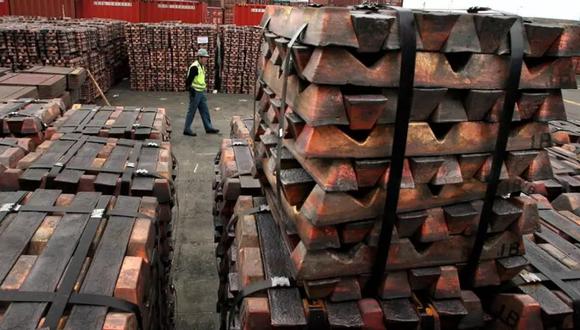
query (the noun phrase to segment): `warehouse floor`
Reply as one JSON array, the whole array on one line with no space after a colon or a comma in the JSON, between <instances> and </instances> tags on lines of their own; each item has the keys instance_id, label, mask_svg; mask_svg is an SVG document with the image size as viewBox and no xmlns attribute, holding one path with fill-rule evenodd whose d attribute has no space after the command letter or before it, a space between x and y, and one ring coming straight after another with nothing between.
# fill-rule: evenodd
<instances>
[{"instance_id":1,"label":"warehouse floor","mask_svg":"<svg viewBox=\"0 0 580 330\"><path fill-rule=\"evenodd\" d=\"M214 252L212 214L212 195L211 184L213 176L213 160L219 148L221 139L229 136L229 121L232 115L239 115L251 117L253 102L249 95L230 95L222 94L208 95L209 106L214 126L222 131L222 135L205 135L198 113L194 122L194 131L198 133L198 137L186 137L181 134L183 128L188 99L186 93L156 92L137 92L129 90L128 81L124 81L106 94L112 105L156 106L166 108L173 124L173 150L179 161L179 171L177 181L179 205L179 216L176 223L177 239L175 255L174 270L177 295L177 329L216 329L218 325L218 316L215 312L218 282ZM580 90L564 91L565 105L569 118L580 120Z\"/></svg>"}]
</instances>

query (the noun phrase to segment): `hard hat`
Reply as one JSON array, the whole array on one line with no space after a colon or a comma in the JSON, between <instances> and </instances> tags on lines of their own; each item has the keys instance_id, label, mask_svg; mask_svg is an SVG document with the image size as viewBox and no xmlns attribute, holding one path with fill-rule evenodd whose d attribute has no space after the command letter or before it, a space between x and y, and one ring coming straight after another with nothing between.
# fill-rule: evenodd
<instances>
[{"instance_id":1,"label":"hard hat","mask_svg":"<svg viewBox=\"0 0 580 330\"><path fill-rule=\"evenodd\" d=\"M209 57L208 51L206 49L202 48L198 50L196 55L199 57Z\"/></svg>"}]
</instances>

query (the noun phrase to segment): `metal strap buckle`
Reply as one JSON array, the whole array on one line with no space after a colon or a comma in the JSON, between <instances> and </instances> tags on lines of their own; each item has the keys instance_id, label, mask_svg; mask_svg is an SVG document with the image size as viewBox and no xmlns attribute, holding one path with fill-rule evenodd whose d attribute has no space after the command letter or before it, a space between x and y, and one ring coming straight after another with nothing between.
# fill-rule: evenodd
<instances>
[{"instance_id":1,"label":"metal strap buckle","mask_svg":"<svg viewBox=\"0 0 580 330\"><path fill-rule=\"evenodd\" d=\"M91 214L91 218L96 218L100 219L103 218L104 213L105 209L94 209L92 213Z\"/></svg>"},{"instance_id":2,"label":"metal strap buckle","mask_svg":"<svg viewBox=\"0 0 580 330\"><path fill-rule=\"evenodd\" d=\"M19 210L21 205L16 203L5 203L0 206L0 212L8 212L17 211Z\"/></svg>"},{"instance_id":3,"label":"metal strap buckle","mask_svg":"<svg viewBox=\"0 0 580 330\"><path fill-rule=\"evenodd\" d=\"M526 283L535 283L540 282L542 281L540 277L534 273L528 272L530 271L522 270L519 275Z\"/></svg>"}]
</instances>

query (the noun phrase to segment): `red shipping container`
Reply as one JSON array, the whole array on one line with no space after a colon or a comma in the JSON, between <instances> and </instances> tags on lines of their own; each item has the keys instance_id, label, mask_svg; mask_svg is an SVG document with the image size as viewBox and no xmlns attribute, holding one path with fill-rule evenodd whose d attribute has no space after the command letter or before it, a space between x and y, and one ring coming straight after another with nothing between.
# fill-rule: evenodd
<instances>
[{"instance_id":1,"label":"red shipping container","mask_svg":"<svg viewBox=\"0 0 580 330\"><path fill-rule=\"evenodd\" d=\"M10 15L9 6L9 0L0 0L0 16L5 15Z\"/></svg>"},{"instance_id":2,"label":"red shipping container","mask_svg":"<svg viewBox=\"0 0 580 330\"><path fill-rule=\"evenodd\" d=\"M83 0L82 7L82 18L107 18L123 20L131 22L140 22L140 13L139 8L140 4L140 0Z\"/></svg>"},{"instance_id":3,"label":"red shipping container","mask_svg":"<svg viewBox=\"0 0 580 330\"><path fill-rule=\"evenodd\" d=\"M206 19L205 23L212 24L223 24L224 16L224 12L223 8L219 7L207 7L207 12Z\"/></svg>"},{"instance_id":4,"label":"red shipping container","mask_svg":"<svg viewBox=\"0 0 580 330\"><path fill-rule=\"evenodd\" d=\"M186 23L201 23L205 21L207 4L196 1L188 0L164 0L156 1L153 0L141 3L141 22L180 21Z\"/></svg>"},{"instance_id":5,"label":"red shipping container","mask_svg":"<svg viewBox=\"0 0 580 330\"><path fill-rule=\"evenodd\" d=\"M10 15L28 16L62 17L75 17L75 0L10 0L9 3Z\"/></svg>"},{"instance_id":6,"label":"red shipping container","mask_svg":"<svg viewBox=\"0 0 580 330\"><path fill-rule=\"evenodd\" d=\"M235 6L234 11L233 24L240 26L250 26L259 25L260 22L265 11L266 5L258 4L239 4Z\"/></svg>"}]
</instances>

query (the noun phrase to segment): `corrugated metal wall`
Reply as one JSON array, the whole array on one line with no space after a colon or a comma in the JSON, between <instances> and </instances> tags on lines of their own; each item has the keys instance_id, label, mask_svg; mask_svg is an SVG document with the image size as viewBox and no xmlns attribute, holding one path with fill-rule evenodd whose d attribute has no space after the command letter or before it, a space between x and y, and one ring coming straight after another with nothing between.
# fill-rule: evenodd
<instances>
[{"instance_id":1,"label":"corrugated metal wall","mask_svg":"<svg viewBox=\"0 0 580 330\"><path fill-rule=\"evenodd\" d=\"M107 18L125 20L131 22L140 22L140 0L82 0L82 12L81 17L86 18L91 18L95 17L100 18Z\"/></svg>"},{"instance_id":2,"label":"corrugated metal wall","mask_svg":"<svg viewBox=\"0 0 580 330\"><path fill-rule=\"evenodd\" d=\"M259 25L260 22L265 11L266 5L256 4L239 4L234 7L234 13L233 24L240 26L248 26Z\"/></svg>"},{"instance_id":3,"label":"corrugated metal wall","mask_svg":"<svg viewBox=\"0 0 580 330\"><path fill-rule=\"evenodd\" d=\"M10 14L9 9L9 0L0 0L0 15L8 15Z\"/></svg>"},{"instance_id":4,"label":"corrugated metal wall","mask_svg":"<svg viewBox=\"0 0 580 330\"><path fill-rule=\"evenodd\" d=\"M56 17L76 17L75 4L75 0L10 0L9 4L10 8L10 14L13 15L37 16Z\"/></svg>"}]
</instances>

